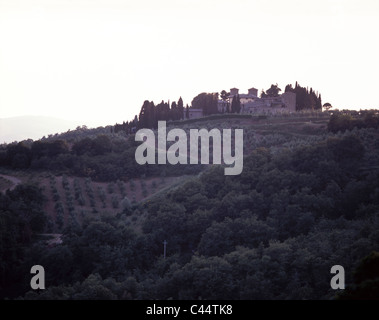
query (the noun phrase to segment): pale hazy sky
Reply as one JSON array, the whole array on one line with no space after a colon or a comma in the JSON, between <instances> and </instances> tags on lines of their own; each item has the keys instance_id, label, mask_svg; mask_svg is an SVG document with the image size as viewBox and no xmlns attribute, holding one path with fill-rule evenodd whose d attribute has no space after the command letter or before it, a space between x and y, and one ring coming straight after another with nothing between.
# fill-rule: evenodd
<instances>
[{"instance_id":1,"label":"pale hazy sky","mask_svg":"<svg viewBox=\"0 0 379 320\"><path fill-rule=\"evenodd\" d=\"M240 92L247 92L248 88L266 89L275 82L284 90L285 84L298 82L321 92L323 100L339 108L379 108L378 80L379 70L379 0L287 0L163 0L122 1L109 0L0 0L0 118L23 115L42 115L77 120L90 126L105 125L130 120L139 112L144 100L152 100L157 103L163 100L177 100L181 95L186 103L190 104L193 97L202 92L217 92L234 87L240 88Z\"/></svg>"}]
</instances>

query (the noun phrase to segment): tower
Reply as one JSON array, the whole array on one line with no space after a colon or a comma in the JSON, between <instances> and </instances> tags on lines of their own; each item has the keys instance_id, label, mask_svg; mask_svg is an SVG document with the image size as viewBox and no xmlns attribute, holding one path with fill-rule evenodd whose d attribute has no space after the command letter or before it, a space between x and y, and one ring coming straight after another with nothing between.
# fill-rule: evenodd
<instances>
[{"instance_id":1,"label":"tower","mask_svg":"<svg viewBox=\"0 0 379 320\"><path fill-rule=\"evenodd\" d=\"M257 97L258 93L258 90L255 88L250 88L249 90L248 88L248 93L249 95L253 95L253 96Z\"/></svg>"},{"instance_id":2,"label":"tower","mask_svg":"<svg viewBox=\"0 0 379 320\"><path fill-rule=\"evenodd\" d=\"M231 88L230 91L230 95L233 96L238 94L239 93L239 89L235 88Z\"/></svg>"}]
</instances>

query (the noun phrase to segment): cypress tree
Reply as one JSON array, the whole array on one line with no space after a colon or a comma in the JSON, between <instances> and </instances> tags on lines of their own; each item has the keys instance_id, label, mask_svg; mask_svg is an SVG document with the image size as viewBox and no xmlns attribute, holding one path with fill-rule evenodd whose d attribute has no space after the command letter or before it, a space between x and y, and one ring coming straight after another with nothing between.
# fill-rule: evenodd
<instances>
[{"instance_id":1,"label":"cypress tree","mask_svg":"<svg viewBox=\"0 0 379 320\"><path fill-rule=\"evenodd\" d=\"M184 117L184 107L182 98L180 97L178 101L178 105L177 103L178 109L179 119L183 119Z\"/></svg>"}]
</instances>

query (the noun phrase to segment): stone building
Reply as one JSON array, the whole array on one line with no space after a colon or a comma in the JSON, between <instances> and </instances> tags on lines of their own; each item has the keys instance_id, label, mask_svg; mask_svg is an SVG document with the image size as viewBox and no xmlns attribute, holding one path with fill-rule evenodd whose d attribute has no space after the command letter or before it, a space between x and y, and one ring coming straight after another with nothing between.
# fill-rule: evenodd
<instances>
[{"instance_id":1,"label":"stone building","mask_svg":"<svg viewBox=\"0 0 379 320\"><path fill-rule=\"evenodd\" d=\"M190 107L189 109L188 107L189 115L189 119L199 118L203 117L203 109L194 108ZM186 119L186 108L184 108L183 113L183 119Z\"/></svg>"},{"instance_id":2,"label":"stone building","mask_svg":"<svg viewBox=\"0 0 379 320\"><path fill-rule=\"evenodd\" d=\"M286 92L276 97L258 98L258 90L255 88L248 89L248 94L239 94L239 89L235 88L230 89L230 94L227 101L219 100L218 103L218 111L222 113L230 111L232 100L234 96L238 95L240 99L241 105L241 109L240 113L257 114L268 114L287 113L291 113L296 111L296 94L291 92Z\"/></svg>"}]
</instances>

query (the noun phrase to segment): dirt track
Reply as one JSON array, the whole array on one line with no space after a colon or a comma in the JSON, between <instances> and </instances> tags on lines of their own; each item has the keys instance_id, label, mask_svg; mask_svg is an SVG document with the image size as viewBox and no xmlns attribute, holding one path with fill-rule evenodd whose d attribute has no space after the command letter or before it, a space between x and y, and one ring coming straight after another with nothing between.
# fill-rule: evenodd
<instances>
[{"instance_id":1,"label":"dirt track","mask_svg":"<svg viewBox=\"0 0 379 320\"><path fill-rule=\"evenodd\" d=\"M12 186L7 189L13 190L16 186L22 182L19 178L12 176L11 176L0 174L0 178L1 177L11 182L12 184ZM5 192L5 190L1 190L4 192Z\"/></svg>"}]
</instances>

